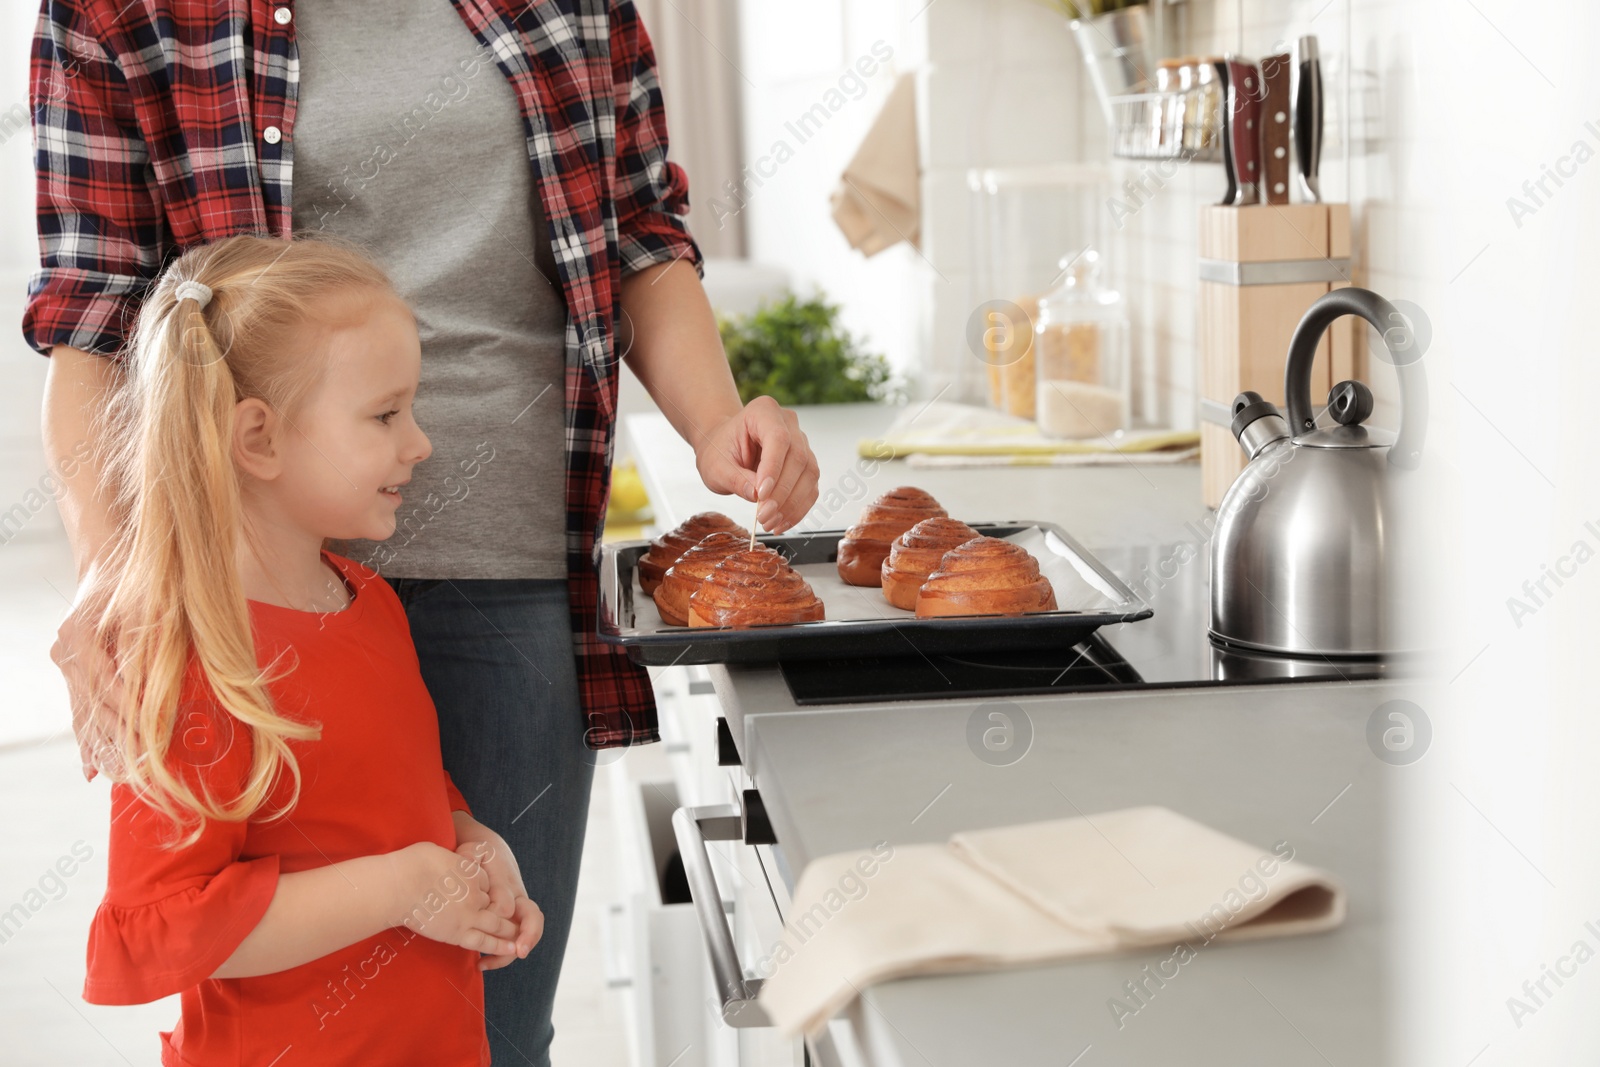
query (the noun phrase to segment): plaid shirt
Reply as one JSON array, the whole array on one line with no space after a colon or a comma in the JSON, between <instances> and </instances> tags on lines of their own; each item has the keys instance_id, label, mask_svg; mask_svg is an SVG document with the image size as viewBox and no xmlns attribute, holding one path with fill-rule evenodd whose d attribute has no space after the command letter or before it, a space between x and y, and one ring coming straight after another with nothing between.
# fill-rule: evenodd
<instances>
[{"instance_id":1,"label":"plaid shirt","mask_svg":"<svg viewBox=\"0 0 1600 1067\"><path fill-rule=\"evenodd\" d=\"M289 237L298 58L290 0L44 0L33 40L30 89L37 171L37 219L42 267L30 279L22 330L41 354L57 343L118 359L143 295L168 262L186 249L243 232ZM534 178L541 193L568 312L565 380L567 541L571 618L589 747L608 748L659 739L648 675L596 636L598 543L604 522L615 426L620 279L653 264L686 258L703 275L702 257L683 220L688 208L686 176L667 156L667 131L652 46L631 0L450 0L480 43L490 47L519 101Z\"/></svg>"}]
</instances>

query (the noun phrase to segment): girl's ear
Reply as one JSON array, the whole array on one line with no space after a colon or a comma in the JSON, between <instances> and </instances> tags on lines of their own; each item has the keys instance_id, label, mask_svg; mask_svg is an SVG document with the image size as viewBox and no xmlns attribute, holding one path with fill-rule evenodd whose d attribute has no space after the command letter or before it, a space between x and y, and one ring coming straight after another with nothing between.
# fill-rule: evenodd
<instances>
[{"instance_id":1,"label":"girl's ear","mask_svg":"<svg viewBox=\"0 0 1600 1067\"><path fill-rule=\"evenodd\" d=\"M273 480L281 474L281 462L275 444L282 423L274 410L260 399L251 397L236 403L232 447L234 460L242 471L257 479L266 481Z\"/></svg>"}]
</instances>

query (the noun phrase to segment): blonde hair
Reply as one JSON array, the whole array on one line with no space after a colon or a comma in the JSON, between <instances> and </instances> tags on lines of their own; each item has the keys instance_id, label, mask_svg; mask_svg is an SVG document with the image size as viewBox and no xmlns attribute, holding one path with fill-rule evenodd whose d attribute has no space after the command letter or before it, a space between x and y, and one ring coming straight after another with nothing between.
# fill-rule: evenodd
<instances>
[{"instance_id":1,"label":"blonde hair","mask_svg":"<svg viewBox=\"0 0 1600 1067\"><path fill-rule=\"evenodd\" d=\"M319 382L325 362L317 340L333 323L332 295L357 291L395 295L390 278L356 246L322 234L286 239L241 235L192 249L173 260L145 297L130 339L124 375L102 422L107 487L118 531L98 572L103 578L92 602L99 608L95 637L113 656L124 695L112 741L120 766L114 777L134 787L168 816L199 815L201 821L175 847L197 841L204 819L247 820L266 804L283 770L293 777L293 793L271 819L285 816L299 798L300 771L287 741L319 739L320 726L279 715L266 686L294 668L259 667L236 554L244 532L240 478L231 455L236 403L255 397L290 419ZM249 774L237 798L218 798L206 787L197 792L168 766L190 657L196 658L222 711L221 744L238 744L245 730L253 746ZM200 282L214 293L206 306L176 292L184 281Z\"/></svg>"}]
</instances>

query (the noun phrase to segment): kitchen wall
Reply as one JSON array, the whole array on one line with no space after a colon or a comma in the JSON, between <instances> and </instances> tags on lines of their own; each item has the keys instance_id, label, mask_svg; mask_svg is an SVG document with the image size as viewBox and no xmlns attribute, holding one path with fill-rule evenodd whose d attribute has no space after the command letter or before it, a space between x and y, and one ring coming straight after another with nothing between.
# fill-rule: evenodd
<instances>
[{"instance_id":1,"label":"kitchen wall","mask_svg":"<svg viewBox=\"0 0 1600 1067\"><path fill-rule=\"evenodd\" d=\"M1221 164L1188 164L1163 174L1147 162L1111 160L1106 129L1066 21L1039 0L902 0L742 0L746 162L754 166L792 136L786 124L835 86L845 66L883 40L894 54L859 99L852 100L752 193L740 211L753 261L782 263L800 289L819 286L843 301L845 322L910 375L913 395L981 400L987 377L968 340L968 324L980 303L1034 294L1053 282L1056 258L1094 240L1102 249L1110 281L1125 293L1135 325L1135 409L1146 423L1191 428L1196 418L1196 216L1201 206L1219 199L1224 183ZM1355 258L1372 284L1399 281L1402 270L1383 205L1372 202L1399 180L1392 133L1399 116L1380 87L1406 76L1388 31L1394 8L1324 0L1287 3L1192 0L1164 10L1173 52L1260 55L1304 32L1320 36L1329 106L1322 183L1327 199L1354 201ZM897 72L916 71L923 227L919 248L903 243L870 260L851 251L829 216L828 197L879 108ZM1040 226L1026 264L985 261L980 202L968 185L972 171L996 167L1013 172L1067 163L1106 168L1106 185L1083 195L1091 227ZM1379 373L1375 382L1382 415L1395 387ZM723 195L703 182L697 198ZM1040 202L1020 202L1024 220Z\"/></svg>"},{"instance_id":2,"label":"kitchen wall","mask_svg":"<svg viewBox=\"0 0 1600 1067\"><path fill-rule=\"evenodd\" d=\"M985 296L978 296L967 175L971 168L1050 164L1085 156L1074 47L1065 22L1034 0L872 0L742 0L744 35L740 64L745 77L745 138L748 163L772 156L776 143L796 141L787 124L836 86L845 68L881 41L894 53L859 99L853 99L753 192L743 213L751 259L785 264L801 291L817 285L843 302L845 323L907 375L914 395L974 398L981 387L982 366L965 344L966 321ZM912 70L917 80L919 156L923 193L922 234L916 247L903 242L868 260L850 249L830 217L828 197L874 119L897 74Z\"/></svg>"},{"instance_id":3,"label":"kitchen wall","mask_svg":"<svg viewBox=\"0 0 1600 1067\"><path fill-rule=\"evenodd\" d=\"M901 2L847 3L842 0L740 0L741 46L737 60L744 90L743 128L747 173L734 191L702 184L695 197L717 197L744 222L748 257L754 262L781 265L802 295L818 290L843 306L843 325L907 374L912 373L924 332L920 326L923 298L916 284L925 265L915 249L903 243L867 260L851 250L832 219L828 198L900 73L917 68L921 60L911 5ZM800 128L799 119L822 102L828 120ZM851 69L863 56L872 61L872 76L859 80ZM843 100L842 106L828 111L825 100Z\"/></svg>"}]
</instances>

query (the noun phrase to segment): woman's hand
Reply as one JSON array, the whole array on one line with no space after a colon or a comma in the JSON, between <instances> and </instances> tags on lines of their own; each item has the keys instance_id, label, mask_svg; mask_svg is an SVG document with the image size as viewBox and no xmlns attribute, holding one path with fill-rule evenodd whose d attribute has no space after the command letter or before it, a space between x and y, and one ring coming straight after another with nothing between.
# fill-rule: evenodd
<instances>
[{"instance_id":1,"label":"woman's hand","mask_svg":"<svg viewBox=\"0 0 1600 1067\"><path fill-rule=\"evenodd\" d=\"M501 836L463 811L452 812L457 832L457 854L480 865L487 874L492 911L515 925L515 951L490 955L478 963L481 970L498 969L526 956L542 937L544 918L541 909L527 895L519 867L508 845Z\"/></svg>"},{"instance_id":2,"label":"woman's hand","mask_svg":"<svg viewBox=\"0 0 1600 1067\"><path fill-rule=\"evenodd\" d=\"M98 613L98 599L92 595L96 582L98 563L92 563L79 582L77 595L60 627L49 654L60 670L67 684L74 732L79 745L83 777L90 782L99 771L116 781L122 777L121 758L112 740L114 728L119 719L123 690L110 650L100 646L94 635L94 620Z\"/></svg>"},{"instance_id":3,"label":"woman's hand","mask_svg":"<svg viewBox=\"0 0 1600 1067\"><path fill-rule=\"evenodd\" d=\"M732 493L750 501L760 500L755 521L770 532L780 533L800 522L818 498L819 467L805 434L800 430L796 415L765 395L749 402L741 411L712 427L696 445L696 464L705 485L716 493Z\"/></svg>"},{"instance_id":4,"label":"woman's hand","mask_svg":"<svg viewBox=\"0 0 1600 1067\"><path fill-rule=\"evenodd\" d=\"M518 925L493 909L490 892L490 877L485 864L426 841L410 845L396 853L407 874L403 881L401 905L405 910L403 925L433 940L496 956L518 954Z\"/></svg>"}]
</instances>

